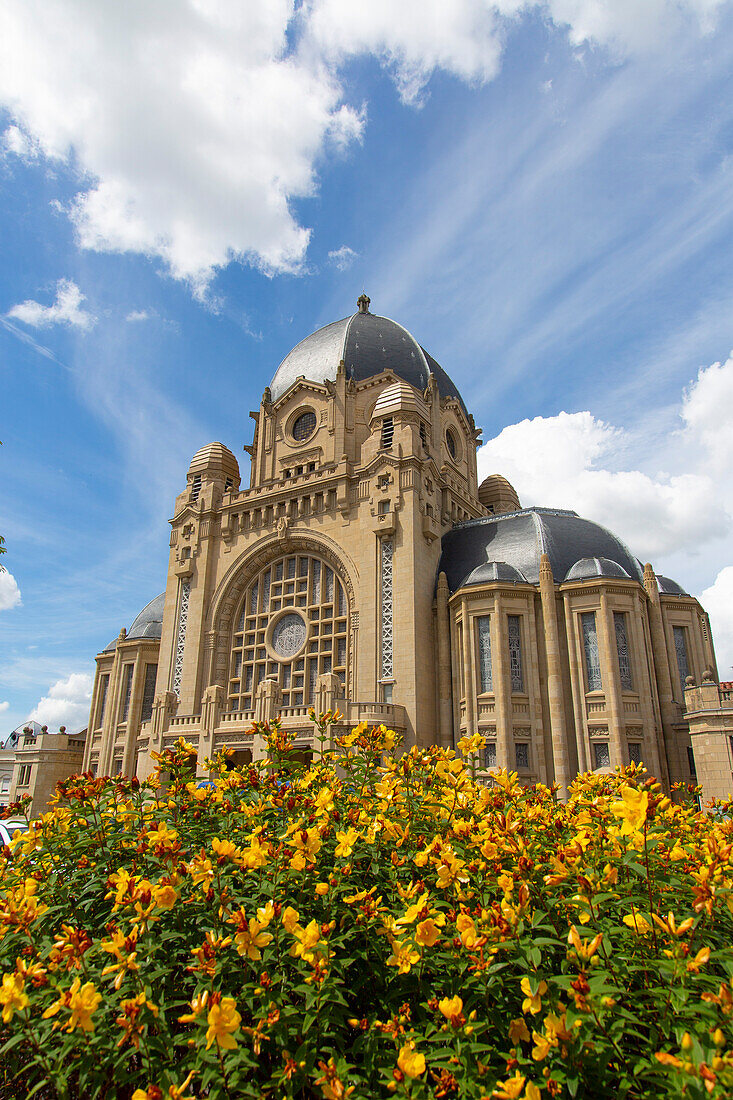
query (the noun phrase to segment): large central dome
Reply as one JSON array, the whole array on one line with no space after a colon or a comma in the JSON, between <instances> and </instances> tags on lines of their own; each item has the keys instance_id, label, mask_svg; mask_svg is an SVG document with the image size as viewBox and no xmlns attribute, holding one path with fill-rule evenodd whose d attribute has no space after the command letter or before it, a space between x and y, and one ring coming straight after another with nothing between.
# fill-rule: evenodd
<instances>
[{"instance_id":1,"label":"large central dome","mask_svg":"<svg viewBox=\"0 0 733 1100\"><path fill-rule=\"evenodd\" d=\"M299 377L316 382L335 380L339 364L343 359L347 377L362 381L388 370L420 391L426 389L430 375L434 375L440 396L456 398L467 416L465 405L455 385L446 373L405 328L389 319L368 312L369 299L363 295L359 300L359 312L325 326L303 340L288 354L277 369L270 386L272 400L277 401Z\"/></svg>"}]
</instances>

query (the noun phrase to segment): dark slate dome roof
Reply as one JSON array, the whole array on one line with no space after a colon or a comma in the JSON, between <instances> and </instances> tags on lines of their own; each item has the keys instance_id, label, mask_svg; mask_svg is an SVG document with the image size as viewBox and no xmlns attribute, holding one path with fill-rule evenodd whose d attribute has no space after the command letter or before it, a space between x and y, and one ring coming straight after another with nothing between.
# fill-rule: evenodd
<instances>
[{"instance_id":1,"label":"dark slate dome roof","mask_svg":"<svg viewBox=\"0 0 733 1100\"><path fill-rule=\"evenodd\" d=\"M565 576L566 581L589 579L595 577L614 577L630 579L627 571L615 561L604 557L590 557L581 559L574 564Z\"/></svg>"},{"instance_id":2,"label":"dark slate dome roof","mask_svg":"<svg viewBox=\"0 0 733 1100\"><path fill-rule=\"evenodd\" d=\"M477 569L488 563L501 563L514 569L529 583L538 584L541 554L548 554L555 581L562 582L573 566L581 559L605 559L621 569L610 575L629 577L643 583L643 574L638 563L622 541L601 525L582 518L572 511L538 508L530 508L511 513L483 517L457 526L443 536L439 570L445 571L450 591L455 591L463 585L481 583L475 578Z\"/></svg>"},{"instance_id":3,"label":"dark slate dome roof","mask_svg":"<svg viewBox=\"0 0 733 1100\"><path fill-rule=\"evenodd\" d=\"M142 609L133 622L131 628L126 635L127 639L161 639L165 593L161 593ZM104 653L116 649L117 637L105 648Z\"/></svg>"},{"instance_id":4,"label":"dark slate dome roof","mask_svg":"<svg viewBox=\"0 0 733 1100\"><path fill-rule=\"evenodd\" d=\"M463 582L463 586L468 586L501 581L517 583L527 583L526 579L517 569L503 561L490 561L482 564L473 570Z\"/></svg>"},{"instance_id":5,"label":"dark slate dome roof","mask_svg":"<svg viewBox=\"0 0 733 1100\"><path fill-rule=\"evenodd\" d=\"M389 370L422 392L427 386L430 374L434 374L440 396L456 398L468 420L467 411L457 388L442 367L423 349L409 332L395 321L361 310L351 316L323 327L301 341L285 358L277 369L270 385L272 401L277 401L301 376L310 381L321 383L325 380L335 380L339 364L343 359L347 377L362 381Z\"/></svg>"},{"instance_id":6,"label":"dark slate dome roof","mask_svg":"<svg viewBox=\"0 0 733 1100\"><path fill-rule=\"evenodd\" d=\"M657 575L657 580L659 591L663 594L667 594L681 596L685 596L690 595L676 581L658 574Z\"/></svg>"}]
</instances>

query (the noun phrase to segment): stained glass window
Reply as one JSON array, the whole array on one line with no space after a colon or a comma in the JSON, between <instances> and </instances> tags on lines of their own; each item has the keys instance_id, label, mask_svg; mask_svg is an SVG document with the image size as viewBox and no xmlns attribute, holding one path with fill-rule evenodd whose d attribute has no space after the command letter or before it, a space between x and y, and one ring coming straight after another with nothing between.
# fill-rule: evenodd
<instances>
[{"instance_id":1,"label":"stained glass window","mask_svg":"<svg viewBox=\"0 0 733 1100\"><path fill-rule=\"evenodd\" d=\"M332 569L319 559L305 555L287 555L263 569L253 581L243 599L244 617L235 618L228 688L229 711L253 711L257 685L266 677L274 677L282 689L282 707L308 706L314 701L317 679L322 674L333 671L345 686L348 657L349 615L347 594L342 582ZM289 613L279 617L270 641L270 653L265 644L269 622L283 610Z\"/></svg>"},{"instance_id":2,"label":"stained glass window","mask_svg":"<svg viewBox=\"0 0 733 1100\"><path fill-rule=\"evenodd\" d=\"M640 764L642 761L642 747L641 743L635 742L628 743L629 762L635 764Z\"/></svg>"},{"instance_id":3,"label":"stained glass window","mask_svg":"<svg viewBox=\"0 0 733 1100\"><path fill-rule=\"evenodd\" d=\"M686 634L686 628L682 626L673 626L674 641L681 687L683 694L686 687L686 680L690 673Z\"/></svg>"},{"instance_id":4,"label":"stained glass window","mask_svg":"<svg viewBox=\"0 0 733 1100\"><path fill-rule=\"evenodd\" d=\"M128 718L132 687L134 664L129 663L124 665L123 676L123 686L122 697L123 703L120 721L126 722Z\"/></svg>"},{"instance_id":5,"label":"stained glass window","mask_svg":"<svg viewBox=\"0 0 733 1100\"><path fill-rule=\"evenodd\" d=\"M510 663L510 676L512 692L524 692L523 665L522 659L521 630L520 616L514 615L508 615L508 639Z\"/></svg>"},{"instance_id":6,"label":"stained glass window","mask_svg":"<svg viewBox=\"0 0 733 1100\"><path fill-rule=\"evenodd\" d=\"M98 728L102 726L104 719L110 676L109 674L104 674L101 679L101 691L99 709L99 715L97 725Z\"/></svg>"},{"instance_id":7,"label":"stained glass window","mask_svg":"<svg viewBox=\"0 0 733 1100\"><path fill-rule=\"evenodd\" d=\"M516 768L529 769L529 743L515 743L515 764Z\"/></svg>"},{"instance_id":8,"label":"stained glass window","mask_svg":"<svg viewBox=\"0 0 733 1100\"><path fill-rule=\"evenodd\" d=\"M595 764L596 769L610 766L610 751L608 742L596 742L593 744Z\"/></svg>"},{"instance_id":9,"label":"stained glass window","mask_svg":"<svg viewBox=\"0 0 733 1100\"><path fill-rule=\"evenodd\" d=\"M141 716L141 721L148 721L151 717L154 700L157 674L157 663L149 664L146 663Z\"/></svg>"},{"instance_id":10,"label":"stained glass window","mask_svg":"<svg viewBox=\"0 0 733 1100\"><path fill-rule=\"evenodd\" d=\"M581 614L581 624L588 691L601 690L602 686L595 611Z\"/></svg>"},{"instance_id":11,"label":"stained glass window","mask_svg":"<svg viewBox=\"0 0 733 1100\"><path fill-rule=\"evenodd\" d=\"M477 619L478 657L479 666L480 692L489 692L493 691L492 672L492 661L490 631L490 616L482 616Z\"/></svg>"},{"instance_id":12,"label":"stained glass window","mask_svg":"<svg viewBox=\"0 0 733 1100\"><path fill-rule=\"evenodd\" d=\"M484 768L489 769L496 767L497 763L497 746L495 741L488 741L483 751L483 762Z\"/></svg>"},{"instance_id":13,"label":"stained glass window","mask_svg":"<svg viewBox=\"0 0 733 1100\"><path fill-rule=\"evenodd\" d=\"M614 612L614 621L621 685L624 690L633 690L633 682L626 628L626 615L621 612Z\"/></svg>"}]
</instances>

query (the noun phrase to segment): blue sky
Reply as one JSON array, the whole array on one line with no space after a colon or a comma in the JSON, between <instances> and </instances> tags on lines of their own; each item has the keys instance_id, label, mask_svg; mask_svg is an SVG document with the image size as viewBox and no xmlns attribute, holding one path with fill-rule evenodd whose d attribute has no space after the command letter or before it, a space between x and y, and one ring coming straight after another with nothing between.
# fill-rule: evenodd
<instances>
[{"instance_id":1,"label":"blue sky","mask_svg":"<svg viewBox=\"0 0 733 1100\"><path fill-rule=\"evenodd\" d=\"M702 598L712 615L722 678L733 678L733 359L733 5L725 0L549 0L545 3L469 0L361 4L336 0L130 4L119 10L85 0L8 0L0 14L0 448L0 530L8 545L0 585L0 720L9 729L28 719L82 726L95 654L163 587L167 560L167 520L193 452L214 438L233 448L246 476L250 415L281 358L308 332L351 311L364 288L374 309L405 324L453 377L485 434L479 469L509 476L524 502L570 507L617 530L637 554Z\"/></svg>"}]
</instances>

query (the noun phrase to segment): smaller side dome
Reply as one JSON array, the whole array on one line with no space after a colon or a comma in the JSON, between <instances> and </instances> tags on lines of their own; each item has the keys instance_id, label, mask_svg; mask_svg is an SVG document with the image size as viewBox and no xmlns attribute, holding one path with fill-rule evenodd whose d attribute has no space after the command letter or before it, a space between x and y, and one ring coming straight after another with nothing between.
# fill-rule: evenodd
<instances>
[{"instance_id":1,"label":"smaller side dome","mask_svg":"<svg viewBox=\"0 0 733 1100\"><path fill-rule=\"evenodd\" d=\"M485 562L474 569L461 583L460 587L496 582L527 583L526 579L519 570L503 561Z\"/></svg>"},{"instance_id":2,"label":"smaller side dome","mask_svg":"<svg viewBox=\"0 0 733 1100\"><path fill-rule=\"evenodd\" d=\"M663 594L682 596L686 596L690 595L676 581L658 574L657 575L658 590Z\"/></svg>"},{"instance_id":3,"label":"smaller side dome","mask_svg":"<svg viewBox=\"0 0 733 1100\"><path fill-rule=\"evenodd\" d=\"M240 474L237 461L233 453L224 445L220 442L213 442L198 450L193 457L189 466L188 475L189 480L196 475L205 475L211 478L231 479L238 486L240 479Z\"/></svg>"},{"instance_id":4,"label":"smaller side dome","mask_svg":"<svg viewBox=\"0 0 733 1100\"><path fill-rule=\"evenodd\" d=\"M628 572L619 563L604 557L591 557L581 559L575 563L568 571L565 577L565 581L575 581L603 577L609 577L630 579Z\"/></svg>"},{"instance_id":5,"label":"smaller side dome","mask_svg":"<svg viewBox=\"0 0 733 1100\"><path fill-rule=\"evenodd\" d=\"M423 417L427 417L427 408L424 402L413 387L405 381L401 380L386 387L378 398L371 416L371 421L383 417L406 412L416 413Z\"/></svg>"},{"instance_id":6,"label":"smaller side dome","mask_svg":"<svg viewBox=\"0 0 733 1100\"><path fill-rule=\"evenodd\" d=\"M122 634L127 640L142 639L160 639L162 634L162 626L165 598L165 591L148 603L137 616L133 622L129 632ZM118 636L102 652L110 652L116 649Z\"/></svg>"},{"instance_id":7,"label":"smaller side dome","mask_svg":"<svg viewBox=\"0 0 733 1100\"><path fill-rule=\"evenodd\" d=\"M484 479L478 489L479 500L489 514L503 514L521 510L520 500L516 491L506 478L498 474L492 474Z\"/></svg>"}]
</instances>

